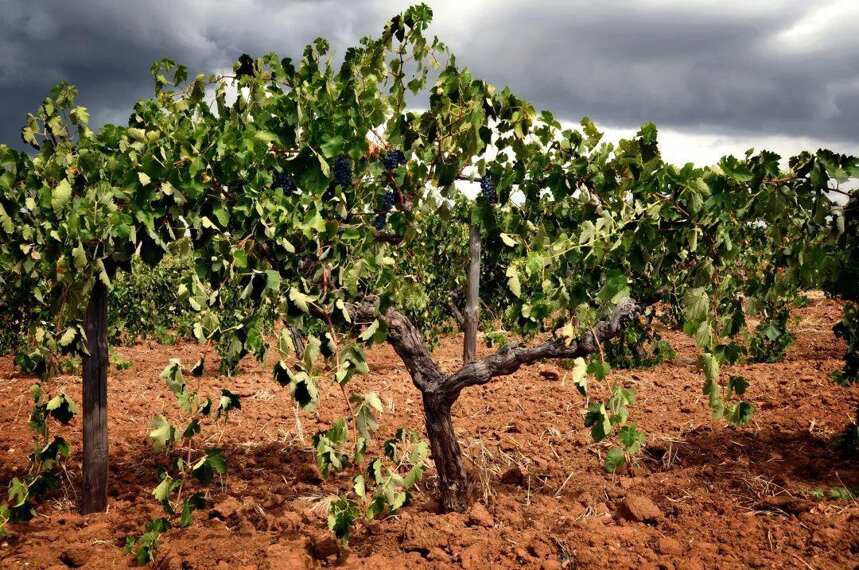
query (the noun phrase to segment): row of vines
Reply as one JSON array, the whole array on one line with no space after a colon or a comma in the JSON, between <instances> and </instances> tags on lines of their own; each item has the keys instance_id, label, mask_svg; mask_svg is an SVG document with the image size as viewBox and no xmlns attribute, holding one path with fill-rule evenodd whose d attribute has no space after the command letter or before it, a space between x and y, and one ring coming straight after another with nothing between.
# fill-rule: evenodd
<instances>
[{"instance_id":1,"label":"row of vines","mask_svg":"<svg viewBox=\"0 0 859 570\"><path fill-rule=\"evenodd\" d=\"M859 159L822 150L783 160L772 152L749 152L708 167L670 165L661 159L655 125L645 124L633 138L611 144L588 118L572 129L506 89L498 89L464 70L442 42L426 35L433 12L420 4L391 19L380 36L363 38L336 67L326 40L315 40L297 61L271 54L240 57L231 75L195 75L168 59L152 65L155 94L136 103L126 124L91 129L74 87L60 83L27 120L22 134L32 153L0 147L0 312L3 347L17 352L17 364L31 374L49 375L80 359L83 378L83 513L107 508L107 346L147 335L166 342L180 334L217 348L225 375L243 358L277 354L272 376L308 412L318 405L319 384L330 381L343 389L342 418L312 439L321 473L350 472L351 491L330 502L329 527L342 542L359 522L402 509L432 458L442 509L462 510L469 504L468 483L450 412L461 392L545 359L559 359L582 394L614 367L649 365L671 357L671 349L653 331L654 318L686 332L699 346L702 383L715 419L743 425L755 411L743 398L749 381L721 373L721 366L743 360L777 361L790 343L789 309L814 287L847 301L839 331L849 346L838 382L847 386L859 377L859 200L854 189ZM240 398L228 390L200 394L186 376L202 374L205 364L174 361L162 373L183 415L181 425L158 416L148 434L155 450L171 458L153 494L165 511L127 545L139 562L151 561L161 531L188 524L206 503L205 486L228 469L229 457L201 444L199 434L241 408ZM36 438L30 473L11 482L3 520L29 519L39 498L56 486L57 465L70 455L66 441L49 435L51 422L71 422L79 407L62 393L47 398L37 384L30 423ZM370 372L364 351L381 341L391 343L421 394L427 425L400 430L392 440L375 442L381 404L378 394L353 392L349 379ZM596 440L615 438L604 468L620 470L647 442L633 421L635 393L619 383L606 401L591 400L583 421ZM459 326L478 311L484 338L496 351L483 359L466 358L459 370L442 371L429 350L437 337ZM859 440L855 423L841 439L848 448ZM479 277L479 305L463 301ZM469 238L477 235L480 254L469 261ZM476 198L465 198L461 188L480 185ZM480 273L466 276L466 266L477 261Z\"/></svg>"}]
</instances>

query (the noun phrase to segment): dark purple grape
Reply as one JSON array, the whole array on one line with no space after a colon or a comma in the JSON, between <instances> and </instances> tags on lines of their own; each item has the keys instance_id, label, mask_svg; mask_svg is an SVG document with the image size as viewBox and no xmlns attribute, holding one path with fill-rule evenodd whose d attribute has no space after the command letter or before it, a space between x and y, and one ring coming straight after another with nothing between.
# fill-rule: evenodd
<instances>
[{"instance_id":1,"label":"dark purple grape","mask_svg":"<svg viewBox=\"0 0 859 570\"><path fill-rule=\"evenodd\" d=\"M387 213L383 212L379 212L374 221L374 226L377 231L381 231L385 226L387 222Z\"/></svg>"},{"instance_id":2,"label":"dark purple grape","mask_svg":"<svg viewBox=\"0 0 859 570\"><path fill-rule=\"evenodd\" d=\"M236 77L255 76L255 70L254 61L252 57L247 54L242 54L238 61L238 65L236 69Z\"/></svg>"},{"instance_id":3,"label":"dark purple grape","mask_svg":"<svg viewBox=\"0 0 859 570\"><path fill-rule=\"evenodd\" d=\"M382 211L386 213L390 211L393 207L396 201L396 197L393 191L392 191L385 194L382 201Z\"/></svg>"},{"instance_id":4,"label":"dark purple grape","mask_svg":"<svg viewBox=\"0 0 859 570\"><path fill-rule=\"evenodd\" d=\"M403 152L399 149L395 149L386 153L383 158L383 164L386 170L392 170L396 168L402 164L406 164L407 160Z\"/></svg>"},{"instance_id":5,"label":"dark purple grape","mask_svg":"<svg viewBox=\"0 0 859 570\"><path fill-rule=\"evenodd\" d=\"M387 218L388 214L396 203L396 194L392 191L390 191L383 196L380 212L377 215L374 221L374 226L377 231L381 231L387 223Z\"/></svg>"},{"instance_id":6,"label":"dark purple grape","mask_svg":"<svg viewBox=\"0 0 859 570\"><path fill-rule=\"evenodd\" d=\"M341 156L336 159L334 166L334 176L335 182L345 188L352 186L352 175L353 177L351 161L343 156Z\"/></svg>"},{"instance_id":7,"label":"dark purple grape","mask_svg":"<svg viewBox=\"0 0 859 570\"><path fill-rule=\"evenodd\" d=\"M486 174L481 178L480 185L482 193L484 197L489 204L496 204L497 198L494 183L490 174Z\"/></svg>"},{"instance_id":8,"label":"dark purple grape","mask_svg":"<svg viewBox=\"0 0 859 570\"><path fill-rule=\"evenodd\" d=\"M288 172L285 171L277 174L274 181L274 186L282 189L285 194L290 194L296 191L297 186L293 176Z\"/></svg>"}]
</instances>

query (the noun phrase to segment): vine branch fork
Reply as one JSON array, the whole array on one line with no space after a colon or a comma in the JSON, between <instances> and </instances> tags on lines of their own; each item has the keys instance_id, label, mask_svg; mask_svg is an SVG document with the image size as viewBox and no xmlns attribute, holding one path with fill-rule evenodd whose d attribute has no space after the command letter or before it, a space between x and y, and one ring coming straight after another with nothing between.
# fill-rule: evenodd
<instances>
[{"instance_id":1,"label":"vine branch fork","mask_svg":"<svg viewBox=\"0 0 859 570\"><path fill-rule=\"evenodd\" d=\"M388 329L387 339L407 368L413 383L421 392L427 433L438 474L442 511L463 511L469 506L468 481L462 460L462 454L452 424L451 408L465 387L487 384L495 378L512 374L522 367L548 359L567 359L587 356L598 351L601 343L620 334L627 325L640 317L640 306L631 298L619 304L608 318L597 323L575 340L554 338L533 346L509 345L484 358L465 365L452 374L445 374L431 356L420 332L406 316L394 308L379 311L377 298L369 297L363 301L352 306L351 313L361 319L379 319Z\"/></svg>"}]
</instances>

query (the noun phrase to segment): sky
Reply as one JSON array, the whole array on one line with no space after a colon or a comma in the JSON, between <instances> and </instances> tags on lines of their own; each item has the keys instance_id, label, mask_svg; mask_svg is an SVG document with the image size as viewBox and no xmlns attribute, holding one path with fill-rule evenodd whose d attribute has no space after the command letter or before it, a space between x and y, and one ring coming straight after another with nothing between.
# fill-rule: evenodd
<instances>
[{"instance_id":1,"label":"sky","mask_svg":"<svg viewBox=\"0 0 859 570\"><path fill-rule=\"evenodd\" d=\"M612 139L633 134L641 122L654 121L659 128L663 157L674 162L715 163L723 154L742 154L747 148L770 149L784 155L825 147L844 153L859 154L859 37L854 26L859 19L859 3L855 0L601 0L597 2L572 0L427 0L436 15L430 33L438 36L475 75L500 87L506 86L564 121L575 122L586 114ZM0 0L0 142L21 148L19 132L27 113L35 109L53 84L64 79L80 87L80 103L89 108L92 124L124 123L135 100L153 94L148 65L166 56L188 66L192 73L226 70L244 52L257 55L272 51L297 59L306 43L321 35L330 40L338 58L363 35L380 33L386 20L412 2L369 0L74 0Z\"/></svg>"}]
</instances>

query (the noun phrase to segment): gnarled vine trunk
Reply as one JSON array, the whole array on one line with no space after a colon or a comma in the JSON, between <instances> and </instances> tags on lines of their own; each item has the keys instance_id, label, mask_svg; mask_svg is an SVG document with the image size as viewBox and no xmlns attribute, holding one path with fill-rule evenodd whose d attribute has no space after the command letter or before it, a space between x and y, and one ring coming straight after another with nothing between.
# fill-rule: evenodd
<instances>
[{"instance_id":1,"label":"gnarled vine trunk","mask_svg":"<svg viewBox=\"0 0 859 570\"><path fill-rule=\"evenodd\" d=\"M441 507L443 511L463 511L467 506L467 488L468 483L461 452L453 427L451 413L451 404L447 402L446 398L423 391L422 395L427 433L430 444L432 456L438 473Z\"/></svg>"},{"instance_id":2,"label":"gnarled vine trunk","mask_svg":"<svg viewBox=\"0 0 859 570\"><path fill-rule=\"evenodd\" d=\"M618 305L609 318L596 324L576 340L553 339L531 347L512 345L504 347L491 355L463 366L452 374L444 374L432 358L419 331L407 317L392 307L380 315L372 298L353 306L352 313L360 319L380 318L388 328L388 341L406 365L413 383L422 393L427 433L433 458L438 474L442 510L447 511L464 511L469 503L468 482L458 441L453 427L451 409L464 388L487 383L497 377L512 374L522 366L548 359L567 359L590 355L598 351L600 343L618 335L628 323L639 316L639 307L634 301L628 300Z\"/></svg>"},{"instance_id":3,"label":"gnarled vine trunk","mask_svg":"<svg viewBox=\"0 0 859 570\"><path fill-rule=\"evenodd\" d=\"M100 280L96 279L86 311L84 327L86 332L89 355L83 358L83 482L81 512L85 514L105 511L107 507L108 459L107 390L108 353L107 336L107 288Z\"/></svg>"}]
</instances>

